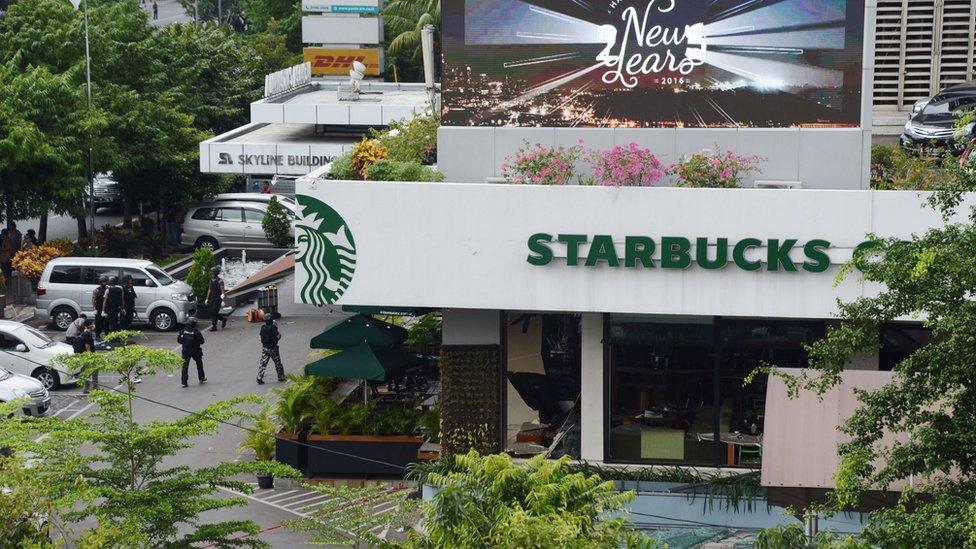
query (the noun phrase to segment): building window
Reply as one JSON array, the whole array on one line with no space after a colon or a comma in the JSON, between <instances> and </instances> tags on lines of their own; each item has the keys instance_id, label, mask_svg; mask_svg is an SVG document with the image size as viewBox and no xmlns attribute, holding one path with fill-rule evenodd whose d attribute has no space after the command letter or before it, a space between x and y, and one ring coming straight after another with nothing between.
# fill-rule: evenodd
<instances>
[{"instance_id":1,"label":"building window","mask_svg":"<svg viewBox=\"0 0 976 549\"><path fill-rule=\"evenodd\" d=\"M889 371L920 348L931 343L932 339L931 331L919 324L909 323L890 323L882 326L879 331L880 346L879 355L879 369L883 371Z\"/></svg>"},{"instance_id":2,"label":"building window","mask_svg":"<svg viewBox=\"0 0 976 549\"><path fill-rule=\"evenodd\" d=\"M608 460L620 462L726 466L757 466L761 463L766 381L762 375L746 386L743 381L757 366L768 364L786 367L804 367L807 359L803 346L823 337L823 322L764 320L731 320L708 317L691 321L645 316L612 315L608 326Z\"/></svg>"}]
</instances>

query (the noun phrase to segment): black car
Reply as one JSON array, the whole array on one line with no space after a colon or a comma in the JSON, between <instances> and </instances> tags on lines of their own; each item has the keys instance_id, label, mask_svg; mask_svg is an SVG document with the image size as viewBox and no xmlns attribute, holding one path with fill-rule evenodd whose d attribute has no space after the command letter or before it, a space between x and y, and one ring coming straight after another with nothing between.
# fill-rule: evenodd
<instances>
[{"instance_id":1,"label":"black car","mask_svg":"<svg viewBox=\"0 0 976 549\"><path fill-rule=\"evenodd\" d=\"M968 124L962 131L962 136L955 126L958 117L970 110L976 108L976 81L971 81L966 83L952 86L943 90L929 99L916 102L900 140L903 148L914 150L926 155L941 155L945 149L957 155L962 153L968 143L976 137L973 123Z\"/></svg>"}]
</instances>

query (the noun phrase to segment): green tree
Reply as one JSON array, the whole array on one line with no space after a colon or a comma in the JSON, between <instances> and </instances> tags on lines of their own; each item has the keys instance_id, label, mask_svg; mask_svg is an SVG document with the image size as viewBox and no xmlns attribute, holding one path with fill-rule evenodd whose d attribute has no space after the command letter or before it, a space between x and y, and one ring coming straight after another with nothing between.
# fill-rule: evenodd
<instances>
[{"instance_id":1,"label":"green tree","mask_svg":"<svg viewBox=\"0 0 976 549\"><path fill-rule=\"evenodd\" d=\"M440 45L440 0L393 0L385 5L383 12L385 26L393 38L389 43L387 47L389 53L394 56L403 57L417 63L422 62L421 30L428 24L434 26L434 45L435 53L439 51Z\"/></svg>"},{"instance_id":2,"label":"green tree","mask_svg":"<svg viewBox=\"0 0 976 549\"><path fill-rule=\"evenodd\" d=\"M301 19L302 13L300 0L242 0L244 12L248 22L248 33L271 33L280 35L284 37L285 44L290 51L297 54L301 54L303 46L301 32Z\"/></svg>"},{"instance_id":3,"label":"green tree","mask_svg":"<svg viewBox=\"0 0 976 549\"><path fill-rule=\"evenodd\" d=\"M259 527L249 519L204 523L199 520L201 513L246 504L243 497L220 498L214 495L221 488L249 494L250 485L232 479L245 472L261 472L284 476L295 476L296 472L278 463L265 461L223 462L197 468L171 464L171 457L192 446L195 438L214 434L219 425L241 415L241 406L262 400L253 395L215 403L173 421L136 422L133 415L135 373L146 375L175 369L182 361L176 353L125 342L141 336L138 332L115 332L106 338L120 345L108 352L62 355L57 359L68 367L81 369L83 378L95 372L117 374L123 381L123 391L95 390L89 397L96 406L91 415L65 420L56 418L0 419L0 446L11 448L18 459L31 456L31 474L38 480L33 487L49 502L53 514L80 532L80 546L103 547L115 546L185 548L197 544L212 544L219 547L269 547L262 540L236 537L237 533L256 534Z\"/></svg>"},{"instance_id":4,"label":"green tree","mask_svg":"<svg viewBox=\"0 0 976 549\"><path fill-rule=\"evenodd\" d=\"M291 226L291 218L286 209L277 201L277 197L272 196L262 222L262 227L268 240L276 247L286 247L293 244L292 239L289 233Z\"/></svg>"},{"instance_id":5,"label":"green tree","mask_svg":"<svg viewBox=\"0 0 976 549\"><path fill-rule=\"evenodd\" d=\"M884 288L877 295L840 303L842 323L810 347L810 368L795 376L771 368L771 372L783 377L792 394L804 389L821 394L840 383L840 374L854 352L877 353L879 326L900 318L923 318L934 339L894 366L892 380L879 389L859 393L860 406L840 428L849 440L838 447L841 464L837 474L833 505L841 510L858 505L865 492L910 479L913 487L902 492L898 505L872 513L863 537L866 542L888 547L964 547L975 536L976 524L972 519L976 488L976 460L972 460L976 437L971 421L976 414L976 353L972 352L976 334L976 309L972 297L976 289L976 210L963 193L976 190L976 172L964 170L949 158L943 165L948 177L929 198L929 205L941 215L946 225L915 235L908 241L871 235L875 248L856 252L854 260L861 267L863 279ZM896 434L897 440L886 439L886 434ZM841 273L854 277L854 269Z\"/></svg>"},{"instance_id":6,"label":"green tree","mask_svg":"<svg viewBox=\"0 0 976 549\"><path fill-rule=\"evenodd\" d=\"M192 287L197 298L202 300L206 295L209 281L211 278L211 270L215 265L215 260L212 251L202 247L195 250L193 254L193 260L187 275L186 282Z\"/></svg>"}]
</instances>

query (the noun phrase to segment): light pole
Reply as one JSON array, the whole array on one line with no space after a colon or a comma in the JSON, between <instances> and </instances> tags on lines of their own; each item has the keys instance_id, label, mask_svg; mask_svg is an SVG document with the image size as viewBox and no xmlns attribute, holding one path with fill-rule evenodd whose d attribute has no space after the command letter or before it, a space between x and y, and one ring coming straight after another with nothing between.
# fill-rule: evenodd
<instances>
[{"instance_id":1,"label":"light pole","mask_svg":"<svg viewBox=\"0 0 976 549\"><path fill-rule=\"evenodd\" d=\"M95 198L92 163L92 152L91 143L89 143L88 152L88 161L87 174L89 189L90 223L89 243L91 248L94 246L95 226ZM92 105L91 86L91 72L89 38L89 21L87 5L87 0L83 0L85 47L86 71L87 98L89 113Z\"/></svg>"}]
</instances>

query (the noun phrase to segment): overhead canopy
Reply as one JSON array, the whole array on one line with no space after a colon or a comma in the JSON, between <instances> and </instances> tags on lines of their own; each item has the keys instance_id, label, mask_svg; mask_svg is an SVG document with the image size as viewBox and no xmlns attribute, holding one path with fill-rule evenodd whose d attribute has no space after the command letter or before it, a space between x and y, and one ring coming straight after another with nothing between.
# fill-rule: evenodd
<instances>
[{"instance_id":1,"label":"overhead canopy","mask_svg":"<svg viewBox=\"0 0 976 549\"><path fill-rule=\"evenodd\" d=\"M346 349L364 344L371 344L381 348L390 349L398 346L404 342L408 336L407 330L401 327L381 321L365 314L359 314L342 320L329 326L320 334L312 338L310 347L316 349Z\"/></svg>"},{"instance_id":2,"label":"overhead canopy","mask_svg":"<svg viewBox=\"0 0 976 549\"><path fill-rule=\"evenodd\" d=\"M368 344L361 344L338 353L311 363L305 366L305 375L325 376L346 379L352 379L383 382L395 377L405 369L420 363L420 358L399 349L387 349Z\"/></svg>"},{"instance_id":3,"label":"overhead canopy","mask_svg":"<svg viewBox=\"0 0 976 549\"><path fill-rule=\"evenodd\" d=\"M343 305L341 309L345 312L352 312L368 314L390 315L395 316L420 316L437 310L433 308L417 307L380 306L361 306Z\"/></svg>"}]
</instances>

